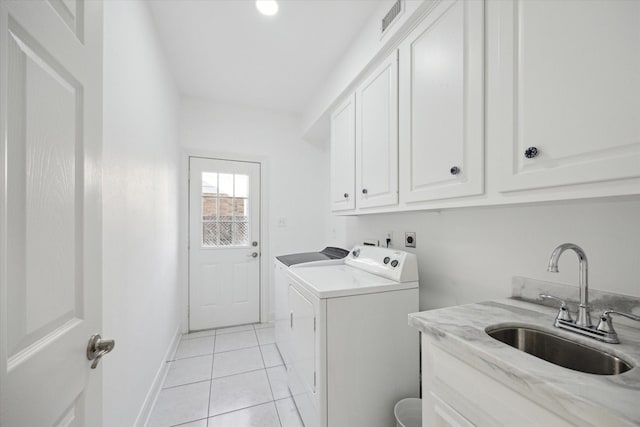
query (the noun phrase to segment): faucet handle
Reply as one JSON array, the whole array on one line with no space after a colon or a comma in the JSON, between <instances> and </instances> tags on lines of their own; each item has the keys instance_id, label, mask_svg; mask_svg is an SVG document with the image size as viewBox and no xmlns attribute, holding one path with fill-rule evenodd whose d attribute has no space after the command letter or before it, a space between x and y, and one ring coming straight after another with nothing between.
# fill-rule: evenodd
<instances>
[{"instance_id":1,"label":"faucet handle","mask_svg":"<svg viewBox=\"0 0 640 427\"><path fill-rule=\"evenodd\" d=\"M620 315L636 321L640 321L640 316L628 313L621 312L614 310L609 309L603 312L600 318L597 328L598 331L615 334L615 330L612 323L611 314Z\"/></svg>"},{"instance_id":2,"label":"faucet handle","mask_svg":"<svg viewBox=\"0 0 640 427\"><path fill-rule=\"evenodd\" d=\"M560 320L573 323L573 320L570 313L569 309L568 309L566 301L561 298L552 295L544 294L539 294L540 299L544 300L545 299L550 299L555 300L560 302L561 304L559 311L556 317L556 322Z\"/></svg>"}]
</instances>

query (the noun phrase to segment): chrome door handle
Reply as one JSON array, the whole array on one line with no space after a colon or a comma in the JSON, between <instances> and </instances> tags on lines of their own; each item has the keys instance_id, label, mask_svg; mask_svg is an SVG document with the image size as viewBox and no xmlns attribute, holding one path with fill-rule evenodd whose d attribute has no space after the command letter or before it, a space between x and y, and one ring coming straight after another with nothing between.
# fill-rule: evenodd
<instances>
[{"instance_id":1,"label":"chrome door handle","mask_svg":"<svg viewBox=\"0 0 640 427\"><path fill-rule=\"evenodd\" d=\"M93 334L89 340L87 347L87 351L86 355L88 360L92 361L91 369L95 369L103 356L112 351L115 346L115 340L107 340L103 339L99 334Z\"/></svg>"},{"instance_id":2,"label":"chrome door handle","mask_svg":"<svg viewBox=\"0 0 640 427\"><path fill-rule=\"evenodd\" d=\"M258 257L258 253L256 252L254 252L246 256L249 257L256 258Z\"/></svg>"}]
</instances>

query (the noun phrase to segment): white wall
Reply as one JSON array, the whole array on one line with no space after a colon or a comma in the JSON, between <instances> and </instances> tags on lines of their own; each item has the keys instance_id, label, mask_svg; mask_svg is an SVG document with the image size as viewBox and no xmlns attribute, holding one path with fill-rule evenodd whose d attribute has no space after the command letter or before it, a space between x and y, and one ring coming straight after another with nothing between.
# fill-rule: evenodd
<instances>
[{"instance_id":1,"label":"white wall","mask_svg":"<svg viewBox=\"0 0 640 427\"><path fill-rule=\"evenodd\" d=\"M376 60L376 56L388 45L393 44L393 39L404 25L412 21L432 5L433 0L404 0L403 5L404 9L381 38L381 20L393 5L396 0L380 0L380 4L363 26L358 35L345 51L341 58L323 84L319 86L302 114L301 121L302 132L307 139L314 140L321 140L328 137L328 111L335 102L340 102L342 95L355 80Z\"/></svg>"},{"instance_id":2,"label":"white wall","mask_svg":"<svg viewBox=\"0 0 640 427\"><path fill-rule=\"evenodd\" d=\"M177 274L178 262L178 181L177 115L178 95L157 41L147 6L143 2L130 1L126 2L104 2L104 138L103 213L104 251L103 280L104 314L103 336L116 339L116 348L103 362L104 386L104 423L105 427L134 425L156 375L164 362L164 357L179 327L180 317L178 306L180 299Z\"/></svg>"},{"instance_id":3,"label":"white wall","mask_svg":"<svg viewBox=\"0 0 640 427\"><path fill-rule=\"evenodd\" d=\"M206 100L191 98L183 98L180 112L180 141L184 150L183 163L185 170L187 154L209 155L233 159L261 159L266 170L266 182L261 183L266 187L262 200L266 215L266 241L262 245L262 261L266 272L262 285L269 302L265 308L267 320L272 318L272 299L271 284L273 279L272 262L273 257L282 254L322 249L322 245L325 240L325 221L327 217L328 184L328 153L325 147L313 145L300 139L298 118L289 115L245 108L237 106L217 104ZM186 210L182 212L181 255L186 266L187 225ZM181 173L182 206L186 209L187 201L187 170ZM285 218L286 227L277 226L279 218ZM186 279L186 271L182 276Z\"/></svg>"},{"instance_id":4,"label":"white wall","mask_svg":"<svg viewBox=\"0 0 640 427\"><path fill-rule=\"evenodd\" d=\"M547 204L443 210L439 212L413 212L353 217L333 217L328 224L329 235L335 234L332 242L351 246L369 237L383 239L387 231L394 231L394 247L417 253L420 277L420 306L422 310L510 296L511 277L521 276L542 280L577 285L578 275L578 263L574 253L565 253L559 262L560 274L548 273L546 269L550 253L559 243L572 242L582 247L588 255L591 288L640 297L640 200L635 200L623 200L558 202ZM403 238L406 231L417 231L417 249L404 248Z\"/></svg>"}]
</instances>

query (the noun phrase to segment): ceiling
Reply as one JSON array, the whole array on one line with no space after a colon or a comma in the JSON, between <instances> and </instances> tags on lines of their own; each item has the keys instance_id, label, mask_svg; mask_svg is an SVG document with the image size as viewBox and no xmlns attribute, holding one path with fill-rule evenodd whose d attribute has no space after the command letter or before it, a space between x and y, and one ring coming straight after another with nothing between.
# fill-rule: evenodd
<instances>
[{"instance_id":1,"label":"ceiling","mask_svg":"<svg viewBox=\"0 0 640 427\"><path fill-rule=\"evenodd\" d=\"M164 0L148 2L171 68L181 92L186 95L209 98L221 102L291 113L298 113L305 109L312 96L322 84L374 10L380 5L379 0L281 0L279 13L271 17L260 15L253 0Z\"/></svg>"}]
</instances>

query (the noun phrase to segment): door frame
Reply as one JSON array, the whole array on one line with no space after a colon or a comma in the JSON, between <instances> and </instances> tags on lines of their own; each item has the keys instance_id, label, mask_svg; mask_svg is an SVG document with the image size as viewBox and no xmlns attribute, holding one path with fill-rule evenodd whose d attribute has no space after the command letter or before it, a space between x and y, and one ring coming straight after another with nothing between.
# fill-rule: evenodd
<instances>
[{"instance_id":1,"label":"door frame","mask_svg":"<svg viewBox=\"0 0 640 427\"><path fill-rule=\"evenodd\" d=\"M184 282L184 290L182 294L182 333L189 333L189 318L190 272L189 237L189 227L190 199L189 201L190 158L195 157L215 160L248 162L260 164L260 189L259 222L260 230L259 237L260 241L259 274L259 316L260 322L266 322L270 308L269 293L269 270L264 259L270 259L268 224L268 200L267 196L269 185L267 178L268 174L268 162L267 157L228 153L196 149L181 149L180 180L181 184L179 213L180 219L180 264L182 268L180 275Z\"/></svg>"}]
</instances>

